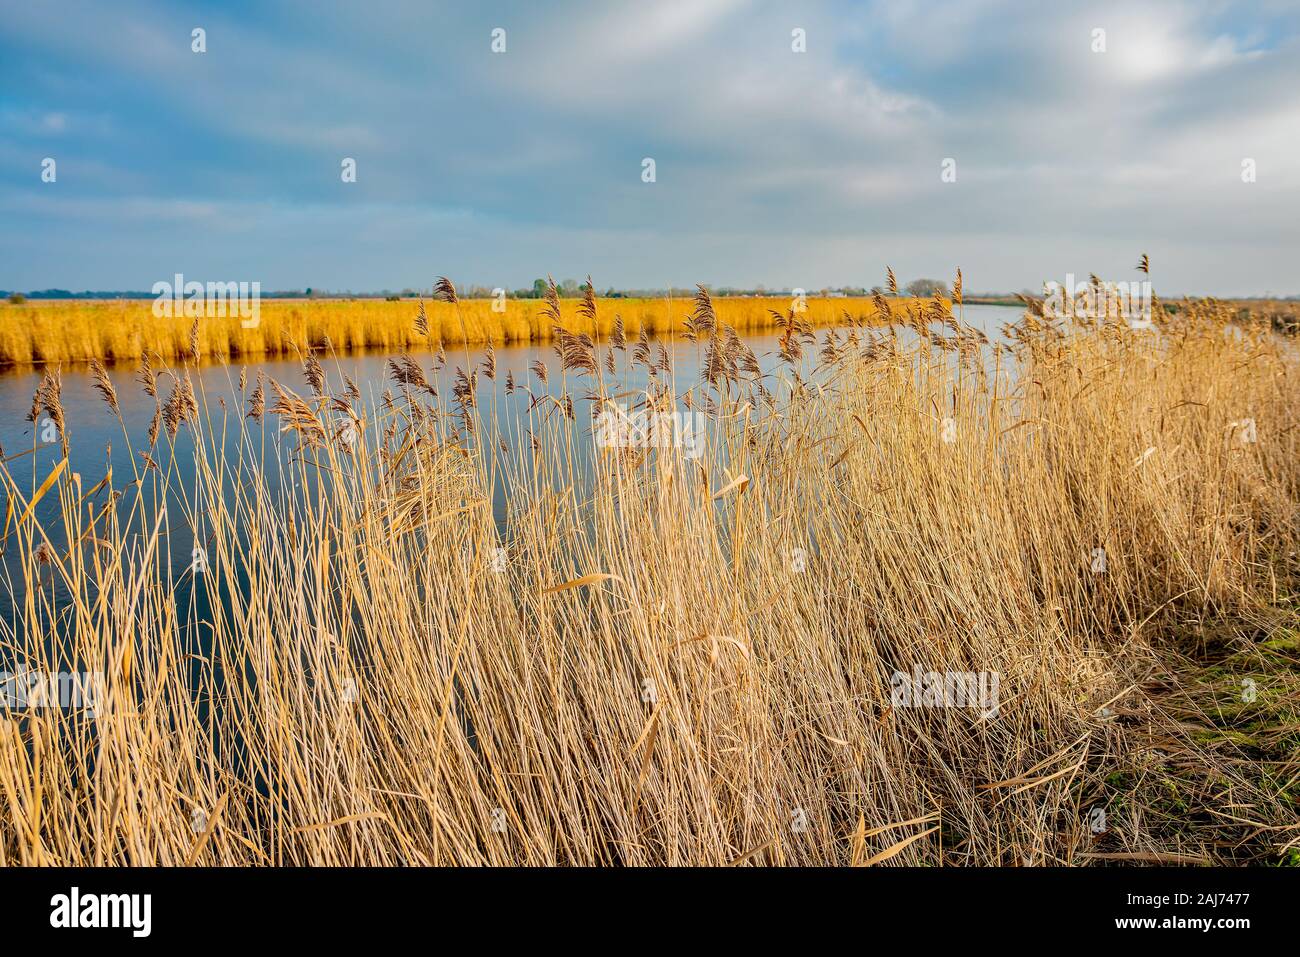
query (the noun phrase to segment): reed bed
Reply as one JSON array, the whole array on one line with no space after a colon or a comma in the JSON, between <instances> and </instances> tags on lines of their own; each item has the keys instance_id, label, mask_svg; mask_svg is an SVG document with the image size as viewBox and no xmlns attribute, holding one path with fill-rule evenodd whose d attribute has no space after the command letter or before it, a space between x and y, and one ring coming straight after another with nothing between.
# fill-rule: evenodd
<instances>
[{"instance_id":1,"label":"reed bed","mask_svg":"<svg viewBox=\"0 0 1300 957\"><path fill-rule=\"evenodd\" d=\"M85 362L93 359L134 363L146 355L174 361L188 354L193 317L158 318L153 313L153 301L50 300L0 305L0 366ZM417 334L412 327L413 300L262 300L257 328L244 328L232 307L230 315L200 317L201 354L209 358L233 360L298 354L326 344L340 352L369 349L391 352L426 347L431 339ZM454 304L434 300L425 304L433 341L455 346L465 343L524 344L552 341L553 327L542 299L506 299L503 312L494 311L493 300L467 299ZM600 299L597 338L610 336L619 317L629 335L664 335L678 328L691 308L690 300ZM721 319L742 334L775 329L792 306L791 298L719 298L715 305ZM813 327L857 322L873 313L869 299L808 298L800 317ZM565 322L576 317L579 300L563 300ZM909 300L897 300L901 309Z\"/></svg>"},{"instance_id":2,"label":"reed bed","mask_svg":"<svg viewBox=\"0 0 1300 957\"><path fill-rule=\"evenodd\" d=\"M915 865L1276 860L1294 847L1293 767L1270 785L1234 756L1196 739L1166 705L1180 665L1210 626L1237 650L1295 632L1299 396L1295 345L1256 323L1227 336L1217 308L1189 304L1149 334L1115 324L1060 327L1029 312L1000 349L939 304L903 317L885 300L868 328L824 337L787 320L777 372L765 374L703 290L684 328L708 357L703 382L682 382L628 326L599 349L579 329L609 322L606 303L546 301L558 357L542 369L462 368L464 386L436 398L413 356L394 358L392 390L371 404L323 355L308 358L304 385L247 378L223 405L189 387L186 361L159 392L159 427L137 474L99 482L62 472L44 490L61 502L59 520L36 523L28 509L39 487L7 470L6 547L22 556L13 620L0 623L0 650L36 671L102 669L107 688L96 710L31 709L0 721L0 864L411 865ZM587 398L705 414L708 440L699 459L677 446L594 448ZM998 674L997 711L899 705L890 683L912 670ZM1134 773L1181 788L1185 819L1220 812L1203 831L1166 831L1161 807L1115 777ZM203 570L175 576L170 553L179 526L206 548ZM478 406L487 374L510 378L509 413ZM650 386L629 398L624 380L633 363L650 369ZM197 480L177 481L176 455L194 455ZM799 375L794 358L812 350L820 359L813 375ZM510 503L503 522L491 510L498 490ZM1098 805L1109 812L1104 831L1089 826ZM56 378L37 403L58 405Z\"/></svg>"}]
</instances>

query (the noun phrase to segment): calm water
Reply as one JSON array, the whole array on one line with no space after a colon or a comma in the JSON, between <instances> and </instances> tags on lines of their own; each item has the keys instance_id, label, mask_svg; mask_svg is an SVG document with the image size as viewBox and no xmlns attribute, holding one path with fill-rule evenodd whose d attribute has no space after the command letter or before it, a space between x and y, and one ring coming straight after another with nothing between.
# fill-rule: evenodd
<instances>
[{"instance_id":1,"label":"calm water","mask_svg":"<svg viewBox=\"0 0 1300 957\"><path fill-rule=\"evenodd\" d=\"M95 390L85 367L63 369L63 402L70 445L69 472L81 474L83 491L88 491L103 478L110 463L116 489L125 486L133 476L132 455L122 428ZM36 429L26 418L41 375L39 371L0 373L0 437L11 473L26 497L46 477L62 455L58 442L41 444L41 414ZM498 409L498 422L508 435L519 436L520 420L511 414L527 409L528 394L505 395L506 372L536 391L541 387L528 368L538 358L549 367L551 394L561 393L559 365L551 346L497 348L497 377L494 383L479 372L478 405L483 415ZM211 364L193 374L196 393L215 424L222 420L222 399L229 413L225 434L232 443L247 407L237 389L241 365ZM398 393L387 372L388 354L357 354L322 360L332 390L340 392L345 374L357 383L363 394L362 405L374 403L387 387ZM110 368L131 446L147 449L147 431L156 406L135 381L135 364L123 364ZM305 397L310 394L298 360L259 361L248 365L249 392L259 370ZM699 381L701 349L679 339L666 346L672 359L678 392ZM991 340L1000 341L1002 324L1018 319L1022 312L1018 307L966 306L965 322L984 330ZM443 397L449 396L457 367L466 365L464 348L447 349L447 367L434 377L431 354L414 355ZM189 567L194 532L180 516L171 529L175 573ZM179 481L192 487L194 475L191 434L184 425L176 437L176 459ZM746 337L764 372L778 368L776 335ZM634 390L647 385L645 368L628 370L628 355L618 355L619 378ZM51 523L58 518L58 499L53 493L36 508L39 521ZM0 581L0 615L12 620L14 592ZM0 570L14 581L16 549L10 546L0 564ZM805 347L805 372L815 365L819 345ZM481 369L484 351L472 347L468 357L474 368ZM170 377L159 379L158 392L164 399L172 384ZM50 536L57 546L64 538L50 528ZM268 415L268 435L274 433L275 418ZM577 422L591 422L580 409ZM816 330L819 344L826 330ZM165 436L158 441L160 450L165 449ZM499 516L506 503L496 502Z\"/></svg>"}]
</instances>

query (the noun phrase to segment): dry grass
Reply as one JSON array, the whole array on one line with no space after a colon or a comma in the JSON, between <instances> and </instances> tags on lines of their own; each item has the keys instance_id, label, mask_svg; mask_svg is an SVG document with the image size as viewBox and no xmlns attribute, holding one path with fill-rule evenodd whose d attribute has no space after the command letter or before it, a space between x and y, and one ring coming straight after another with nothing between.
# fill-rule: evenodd
<instances>
[{"instance_id":1,"label":"dry grass","mask_svg":"<svg viewBox=\"0 0 1300 957\"><path fill-rule=\"evenodd\" d=\"M547 370L567 391L536 398L537 373L511 369L510 416L532 433L497 435L471 387L435 401L402 359L393 397L370 407L325 363L305 397L278 383L243 382L243 410L185 390L159 408L173 419L150 454L162 467L95 486L64 471L49 489L62 503L60 520L39 525L25 512L36 489L8 473L7 547L22 554L14 621L0 623L0 649L38 671L98 667L108 673L99 713L35 709L0 722L0 864L1077 864L1108 860L1275 860L1300 838L1289 796L1297 760L1265 779L1185 729L1191 699L1174 672L1210 626L1239 651L1295 625L1299 394L1294 346L1258 325L1226 338L1214 307L1186 307L1155 336L1121 327L1046 329L1028 315L1013 349L995 355L957 320L919 345L890 330L819 342L791 327L781 351L819 350L816 376L755 376L721 304L699 300L691 312L710 382L676 383L659 367L639 401L707 409L713 423L706 453L694 462L675 449L601 451L586 471L591 426L572 399L621 395L628 362L656 362L631 321L613 373L578 334L559 343L569 370ZM893 706L891 675L914 669L999 674L999 711ZM1178 780L1207 826L1169 832L1146 792L1113 785L1139 767L1145 781ZM168 533L190 526L209 555L205 574L171 576ZM167 433L194 430L198 481L179 482ZM220 419L257 411L236 442L221 439ZM489 506L496 487L509 490L509 519L500 533ZM1089 808L1109 809L1107 832L1090 832Z\"/></svg>"},{"instance_id":2,"label":"dry grass","mask_svg":"<svg viewBox=\"0 0 1300 957\"><path fill-rule=\"evenodd\" d=\"M440 341L450 347L469 342L522 343L549 342L553 334L544 299L506 300L505 312L494 312L490 299L426 303L430 331L425 338L412 325L413 301L355 300L263 300L258 328L244 329L238 316L204 317L200 327L200 350L205 357L223 359L293 354L326 344L341 352L364 349L391 351L425 348ZM150 301L49 300L0 305L0 366L96 360L134 362L146 354L174 362L189 354L192 318L156 318ZM611 336L617 317L621 317L628 335L635 336L644 328L651 336L677 330L691 308L689 301L620 299L598 300L600 337ZM785 314L792 304L789 298L737 298L718 300L718 310L724 321L744 334L777 327L772 311ZM812 326L850 323L875 312L868 300L810 298L801 317ZM572 322L580 322L576 301L564 301L564 313ZM902 311L910 300L899 299L894 306Z\"/></svg>"}]
</instances>

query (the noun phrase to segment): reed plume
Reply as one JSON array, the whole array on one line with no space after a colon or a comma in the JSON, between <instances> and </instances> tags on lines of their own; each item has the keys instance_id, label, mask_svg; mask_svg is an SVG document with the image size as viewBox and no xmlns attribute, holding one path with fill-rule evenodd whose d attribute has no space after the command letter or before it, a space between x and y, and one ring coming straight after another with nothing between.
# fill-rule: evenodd
<instances>
[{"instance_id":1,"label":"reed plume","mask_svg":"<svg viewBox=\"0 0 1300 957\"><path fill-rule=\"evenodd\" d=\"M90 363L89 369L93 387L98 391L111 412L116 416L120 415L117 395L105 368L99 360L93 359Z\"/></svg>"}]
</instances>

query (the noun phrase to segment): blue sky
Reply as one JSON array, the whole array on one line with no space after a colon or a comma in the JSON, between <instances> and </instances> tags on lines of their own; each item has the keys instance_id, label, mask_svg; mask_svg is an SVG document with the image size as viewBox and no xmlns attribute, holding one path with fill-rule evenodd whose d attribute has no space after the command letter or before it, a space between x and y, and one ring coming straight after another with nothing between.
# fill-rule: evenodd
<instances>
[{"instance_id":1,"label":"blue sky","mask_svg":"<svg viewBox=\"0 0 1300 957\"><path fill-rule=\"evenodd\" d=\"M145 289L179 271L192 279L261 281L264 288L370 289L428 286L437 274L488 286L524 287L536 276L594 277L598 287L706 283L791 288L880 283L887 262L904 278L964 273L968 290L1015 290L1090 272L1125 280L1145 250L1157 292L1300 294L1300 3L1288 2L955 2L823 3L668 0L618 3L232 2L0 0L0 288ZM342 158L357 160L357 182L341 182ZM193 28L206 30L207 53L191 52ZM506 53L491 52L491 31L506 29ZM642 182L642 158L655 158L657 182ZM41 182L43 158L56 159L57 181ZM956 183L940 180L943 159L956 159ZM791 51L792 29L806 31L806 53ZM1256 182L1242 183L1242 160L1255 160ZM1093 30L1105 29L1106 52L1093 52Z\"/></svg>"}]
</instances>

